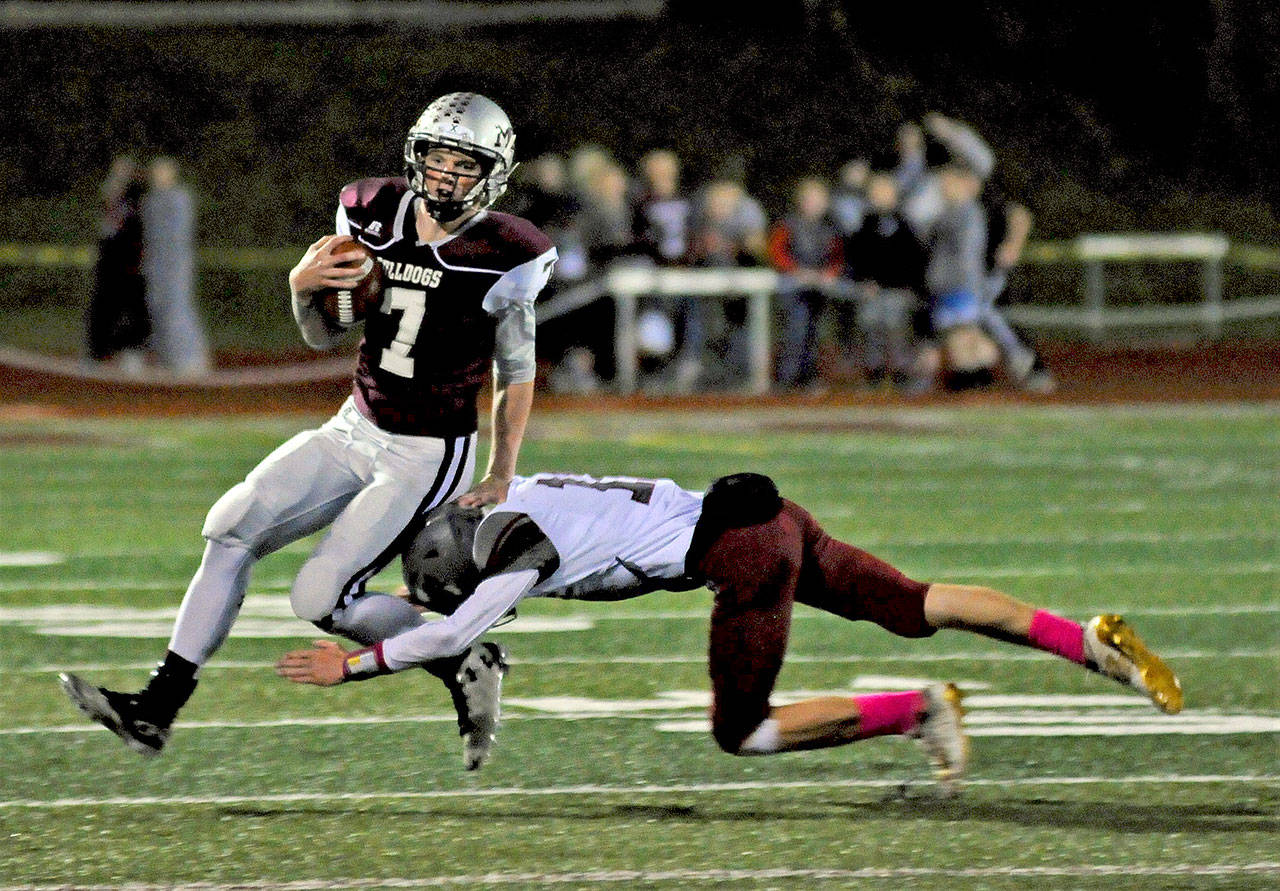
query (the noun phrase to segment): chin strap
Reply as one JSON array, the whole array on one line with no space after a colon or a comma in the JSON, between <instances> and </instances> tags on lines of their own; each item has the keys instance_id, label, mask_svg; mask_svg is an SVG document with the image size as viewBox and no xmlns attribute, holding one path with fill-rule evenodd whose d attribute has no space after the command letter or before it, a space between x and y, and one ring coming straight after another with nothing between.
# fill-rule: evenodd
<instances>
[{"instance_id":1,"label":"chin strap","mask_svg":"<svg viewBox=\"0 0 1280 891\"><path fill-rule=\"evenodd\" d=\"M460 217L468 208L468 204L460 201L442 201L423 195L428 214L439 223L446 224L452 222Z\"/></svg>"}]
</instances>

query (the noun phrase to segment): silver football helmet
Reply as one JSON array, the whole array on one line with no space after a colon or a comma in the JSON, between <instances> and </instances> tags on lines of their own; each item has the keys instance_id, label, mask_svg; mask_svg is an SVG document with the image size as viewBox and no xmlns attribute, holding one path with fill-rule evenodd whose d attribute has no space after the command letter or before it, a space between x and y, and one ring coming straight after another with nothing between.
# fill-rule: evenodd
<instances>
[{"instance_id":1,"label":"silver football helmet","mask_svg":"<svg viewBox=\"0 0 1280 891\"><path fill-rule=\"evenodd\" d=\"M482 95L468 92L456 92L442 96L431 103L422 113L407 135L404 152L405 174L411 189L424 199L432 216L442 222L449 222L471 208L481 209L489 206L505 192L510 176L518 165L514 160L515 134L509 118L500 106ZM442 200L429 194L424 181L424 156L433 148L445 148L468 154L480 163L483 173L476 185L460 200Z\"/></svg>"},{"instance_id":2,"label":"silver football helmet","mask_svg":"<svg viewBox=\"0 0 1280 891\"><path fill-rule=\"evenodd\" d=\"M472 594L480 576L480 572L473 560L473 548L477 529L484 515L480 508L465 508L451 501L434 509L427 515L425 524L402 553L402 573L411 600L443 615L451 615L464 600Z\"/></svg>"}]
</instances>

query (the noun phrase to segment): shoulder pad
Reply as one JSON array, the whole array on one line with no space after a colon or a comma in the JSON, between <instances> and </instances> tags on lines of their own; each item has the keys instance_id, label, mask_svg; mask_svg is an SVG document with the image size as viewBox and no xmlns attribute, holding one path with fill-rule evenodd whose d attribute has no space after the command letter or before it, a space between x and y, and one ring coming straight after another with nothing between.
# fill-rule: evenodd
<instances>
[{"instance_id":1,"label":"shoulder pad","mask_svg":"<svg viewBox=\"0 0 1280 891\"><path fill-rule=\"evenodd\" d=\"M549 237L529 221L513 215L489 211L460 235L443 246L439 253L451 263L477 268L506 272L532 260L554 248Z\"/></svg>"},{"instance_id":2,"label":"shoulder pad","mask_svg":"<svg viewBox=\"0 0 1280 891\"><path fill-rule=\"evenodd\" d=\"M340 202L352 226L363 231L375 220L383 221L384 228L391 222L408 187L403 177L380 177L360 179L347 185L340 191Z\"/></svg>"}]
</instances>

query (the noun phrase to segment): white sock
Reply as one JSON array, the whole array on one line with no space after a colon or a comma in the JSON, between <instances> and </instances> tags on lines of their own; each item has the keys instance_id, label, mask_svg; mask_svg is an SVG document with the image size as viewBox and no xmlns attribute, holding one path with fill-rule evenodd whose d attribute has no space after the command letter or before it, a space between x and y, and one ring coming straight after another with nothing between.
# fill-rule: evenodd
<instances>
[{"instance_id":1,"label":"white sock","mask_svg":"<svg viewBox=\"0 0 1280 891\"><path fill-rule=\"evenodd\" d=\"M780 728L776 719L766 719L760 723L754 731L743 741L738 751L738 755L765 755L777 752L781 745Z\"/></svg>"}]
</instances>

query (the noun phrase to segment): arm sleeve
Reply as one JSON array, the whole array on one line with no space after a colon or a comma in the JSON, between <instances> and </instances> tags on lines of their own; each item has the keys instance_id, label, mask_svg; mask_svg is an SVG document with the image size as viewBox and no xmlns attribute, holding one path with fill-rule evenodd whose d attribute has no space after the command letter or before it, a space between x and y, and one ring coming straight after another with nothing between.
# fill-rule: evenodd
<instances>
[{"instance_id":1,"label":"arm sleeve","mask_svg":"<svg viewBox=\"0 0 1280 891\"><path fill-rule=\"evenodd\" d=\"M296 294L291 296L292 311L303 340L307 345L316 350L327 350L337 345L342 339L343 331L330 325L310 302L304 302Z\"/></svg>"},{"instance_id":2,"label":"arm sleeve","mask_svg":"<svg viewBox=\"0 0 1280 891\"><path fill-rule=\"evenodd\" d=\"M496 332L494 362L495 380L499 386L533 381L536 375L535 334L536 321L534 304L531 299L510 305L500 313Z\"/></svg>"},{"instance_id":3,"label":"arm sleeve","mask_svg":"<svg viewBox=\"0 0 1280 891\"><path fill-rule=\"evenodd\" d=\"M526 596L537 582L538 572L532 568L499 574L485 578L451 616L441 620L427 623L383 641L382 654L387 668L392 671L400 671L436 659L460 654Z\"/></svg>"},{"instance_id":4,"label":"arm sleeve","mask_svg":"<svg viewBox=\"0 0 1280 891\"><path fill-rule=\"evenodd\" d=\"M535 354L535 300L549 279L558 256L554 246L538 256L504 273L486 294L483 304L485 311L498 318L495 346L494 368L495 378L500 385L531 382L534 378L536 369Z\"/></svg>"},{"instance_id":5,"label":"arm sleeve","mask_svg":"<svg viewBox=\"0 0 1280 891\"><path fill-rule=\"evenodd\" d=\"M947 149L962 160L983 180L989 178L995 166L995 156L988 143L972 128L959 122L953 122L954 131L945 142Z\"/></svg>"}]
</instances>

